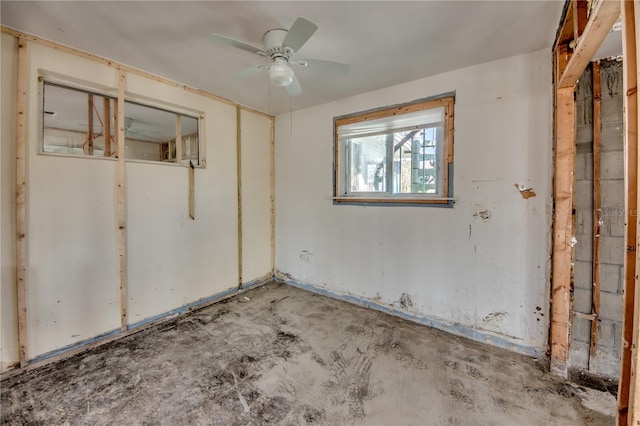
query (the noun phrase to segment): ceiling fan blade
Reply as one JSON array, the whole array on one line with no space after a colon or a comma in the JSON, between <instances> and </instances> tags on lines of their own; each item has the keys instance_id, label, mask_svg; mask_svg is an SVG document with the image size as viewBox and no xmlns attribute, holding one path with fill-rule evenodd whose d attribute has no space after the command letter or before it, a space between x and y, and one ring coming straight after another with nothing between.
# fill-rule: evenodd
<instances>
[{"instance_id":1,"label":"ceiling fan blade","mask_svg":"<svg viewBox=\"0 0 640 426\"><path fill-rule=\"evenodd\" d=\"M318 27L312 22L300 17L298 17L289 30L288 33L283 41L283 46L291 48L293 52L297 52L309 39L314 34Z\"/></svg>"},{"instance_id":2,"label":"ceiling fan blade","mask_svg":"<svg viewBox=\"0 0 640 426\"><path fill-rule=\"evenodd\" d=\"M234 47L244 50L251 53L257 54L263 56L267 56L266 52L261 48L248 43L237 40L215 33L212 33L207 37L211 40L217 43L225 44Z\"/></svg>"},{"instance_id":3,"label":"ceiling fan blade","mask_svg":"<svg viewBox=\"0 0 640 426\"><path fill-rule=\"evenodd\" d=\"M299 82L297 78L294 73L292 83L288 86L285 87L290 96L294 96L299 95L302 91L302 89Z\"/></svg>"},{"instance_id":4,"label":"ceiling fan blade","mask_svg":"<svg viewBox=\"0 0 640 426\"><path fill-rule=\"evenodd\" d=\"M253 66L245 69L239 72L234 75L234 79L241 79L253 76L258 74L265 70L267 70L269 66L267 65L260 65L258 66Z\"/></svg>"},{"instance_id":5,"label":"ceiling fan blade","mask_svg":"<svg viewBox=\"0 0 640 426\"><path fill-rule=\"evenodd\" d=\"M347 64L331 61L315 59L304 59L296 61L291 61L291 63L323 72L329 72L342 74L347 72L349 69L349 64Z\"/></svg>"}]
</instances>

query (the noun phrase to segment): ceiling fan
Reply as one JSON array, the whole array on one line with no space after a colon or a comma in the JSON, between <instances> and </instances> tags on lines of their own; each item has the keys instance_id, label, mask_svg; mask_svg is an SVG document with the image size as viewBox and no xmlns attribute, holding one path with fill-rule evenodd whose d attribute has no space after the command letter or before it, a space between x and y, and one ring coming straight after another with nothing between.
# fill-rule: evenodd
<instances>
[{"instance_id":1,"label":"ceiling fan","mask_svg":"<svg viewBox=\"0 0 640 426\"><path fill-rule=\"evenodd\" d=\"M247 42L240 41L215 33L209 34L209 39L215 42L225 44L272 60L270 63L251 67L238 73L238 77L247 77L268 70L271 84L284 87L291 96L299 95L302 91L298 80L290 65L294 65L302 67L310 67L321 71L343 73L348 70L349 65L331 61L312 59L293 60L296 53L310 38L318 28L315 24L304 18L298 17L289 30L281 29L273 29L266 32L263 37L263 47L259 47Z\"/></svg>"}]
</instances>

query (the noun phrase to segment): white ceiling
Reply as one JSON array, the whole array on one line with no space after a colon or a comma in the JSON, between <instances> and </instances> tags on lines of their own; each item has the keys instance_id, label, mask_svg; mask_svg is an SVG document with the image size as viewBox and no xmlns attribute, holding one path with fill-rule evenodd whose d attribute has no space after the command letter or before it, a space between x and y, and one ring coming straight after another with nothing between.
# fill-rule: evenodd
<instances>
[{"instance_id":1,"label":"white ceiling","mask_svg":"<svg viewBox=\"0 0 640 426\"><path fill-rule=\"evenodd\" d=\"M96 54L215 94L261 111L276 114L312 106L459 68L546 48L551 48L560 19L564 1L392 1L290 1L286 2L152 1L13 1L1 0L0 4L2 25ZM248 67L264 63L262 57L208 41L207 34L214 32L259 45L266 30L277 28L288 29L299 15L319 25L319 29L296 55L296 59L313 58L350 63L349 73L342 75L332 75L301 68L295 69L304 92L290 100L284 89L270 86L265 72L239 81L233 78L234 74ZM433 94L416 94L417 98Z\"/></svg>"}]
</instances>

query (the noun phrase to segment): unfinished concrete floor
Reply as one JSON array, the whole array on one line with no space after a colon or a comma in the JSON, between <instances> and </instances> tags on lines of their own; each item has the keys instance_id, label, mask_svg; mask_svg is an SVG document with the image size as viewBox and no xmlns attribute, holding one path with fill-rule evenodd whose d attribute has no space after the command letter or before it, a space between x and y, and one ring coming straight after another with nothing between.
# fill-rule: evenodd
<instances>
[{"instance_id":1,"label":"unfinished concrete floor","mask_svg":"<svg viewBox=\"0 0 640 426\"><path fill-rule=\"evenodd\" d=\"M177 318L64 361L5 380L1 385L2 424L160 424L164 425L291 424L466 425L615 425L614 418L602 413L616 410L613 396L581 388L550 376L539 362L523 356L470 341L384 314L276 283L270 283L187 316ZM584 406L602 405L596 412Z\"/></svg>"}]
</instances>

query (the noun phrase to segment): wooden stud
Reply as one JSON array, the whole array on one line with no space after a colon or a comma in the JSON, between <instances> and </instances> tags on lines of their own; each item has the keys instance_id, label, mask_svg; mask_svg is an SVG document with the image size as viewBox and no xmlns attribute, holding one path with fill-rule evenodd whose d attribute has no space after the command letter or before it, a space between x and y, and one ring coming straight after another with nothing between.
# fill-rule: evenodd
<instances>
[{"instance_id":1,"label":"wooden stud","mask_svg":"<svg viewBox=\"0 0 640 426\"><path fill-rule=\"evenodd\" d=\"M195 177L195 168L192 161L189 161L189 217L193 220L195 220L195 205L194 207L195 199L194 195Z\"/></svg>"},{"instance_id":2,"label":"wooden stud","mask_svg":"<svg viewBox=\"0 0 640 426\"><path fill-rule=\"evenodd\" d=\"M593 190L593 208L592 253L592 313L595 317L591 322L591 334L588 365L589 370L595 370L595 362L599 337L600 323L600 249L602 221L601 176L601 94L600 71L600 62L594 62L592 70L593 78Z\"/></svg>"},{"instance_id":3,"label":"wooden stud","mask_svg":"<svg viewBox=\"0 0 640 426\"><path fill-rule=\"evenodd\" d=\"M572 87L573 88L616 21L620 15L621 6L620 1L614 0L600 0L595 6L585 27L584 31L577 44L564 72L560 76L558 82L558 89Z\"/></svg>"},{"instance_id":4,"label":"wooden stud","mask_svg":"<svg viewBox=\"0 0 640 426\"><path fill-rule=\"evenodd\" d=\"M27 221L26 212L26 127L27 75L28 47L27 42L23 37L18 38L17 79L16 130L16 271L18 326L19 359L21 367L25 367L28 363L27 316L27 292L26 268L27 264L26 237L27 232L26 225Z\"/></svg>"},{"instance_id":5,"label":"wooden stud","mask_svg":"<svg viewBox=\"0 0 640 426\"><path fill-rule=\"evenodd\" d=\"M111 156L111 110L110 106L112 101L107 97L103 97L103 130L104 150L103 154L106 158Z\"/></svg>"},{"instance_id":6,"label":"wooden stud","mask_svg":"<svg viewBox=\"0 0 640 426\"><path fill-rule=\"evenodd\" d=\"M119 149L117 138L118 140L119 130L120 117L119 110L120 110L119 106L119 102L116 100L114 103L114 128L116 140L115 141L115 149L114 153L117 159L118 156L119 158L119 154L118 147Z\"/></svg>"},{"instance_id":7,"label":"wooden stud","mask_svg":"<svg viewBox=\"0 0 640 426\"><path fill-rule=\"evenodd\" d=\"M177 87L189 92L254 113L266 117L272 118L272 115L244 106L230 100L215 95L205 91L181 84L171 80L131 67L113 61L84 51L63 45L26 33L20 32L0 25L1 32L31 42L65 53L90 60L136 75L174 87Z\"/></svg>"},{"instance_id":8,"label":"wooden stud","mask_svg":"<svg viewBox=\"0 0 640 426\"><path fill-rule=\"evenodd\" d=\"M236 140L237 172L237 205L238 227L238 289L242 289L242 274L243 270L242 259L243 248L242 229L242 167L241 130L241 115L242 111L238 106L236 109Z\"/></svg>"},{"instance_id":9,"label":"wooden stud","mask_svg":"<svg viewBox=\"0 0 640 426\"><path fill-rule=\"evenodd\" d=\"M573 10L572 18L573 20L573 34L574 40L578 40L584 31L587 22L588 16L588 7L587 0L571 0L571 6Z\"/></svg>"},{"instance_id":10,"label":"wooden stud","mask_svg":"<svg viewBox=\"0 0 640 426\"><path fill-rule=\"evenodd\" d=\"M568 43L560 45L556 51L555 60L556 67L555 71L557 76L562 75L567 66L572 55L572 52L569 47Z\"/></svg>"},{"instance_id":11,"label":"wooden stud","mask_svg":"<svg viewBox=\"0 0 640 426\"><path fill-rule=\"evenodd\" d=\"M638 289L636 285L637 247L637 217L638 197L637 193L638 177L638 123L637 68L634 2L623 1L622 5L623 73L623 85L625 93L624 103L625 137L624 151L625 159L625 203L626 219L624 271L624 289L621 366L618 393L618 425L640 424L640 411L637 385L638 373L638 346L637 333L634 341L634 325L637 329L638 315L638 307L634 299Z\"/></svg>"},{"instance_id":12,"label":"wooden stud","mask_svg":"<svg viewBox=\"0 0 640 426\"><path fill-rule=\"evenodd\" d=\"M87 147L86 154L92 156L94 151L94 135L93 131L94 123L94 95L90 93L88 95L88 121L87 142L86 140Z\"/></svg>"},{"instance_id":13,"label":"wooden stud","mask_svg":"<svg viewBox=\"0 0 640 426\"><path fill-rule=\"evenodd\" d=\"M275 197L275 155L275 119L271 117L270 122L270 230L271 234L270 239L270 266L272 275L275 275Z\"/></svg>"},{"instance_id":14,"label":"wooden stud","mask_svg":"<svg viewBox=\"0 0 640 426\"><path fill-rule=\"evenodd\" d=\"M551 368L553 372L562 376L567 377L567 363L570 340L570 325L573 249L572 251L574 179L573 173L575 160L575 111L574 88L557 89L555 118L556 126L554 196L555 207L553 229L552 281L551 306Z\"/></svg>"},{"instance_id":15,"label":"wooden stud","mask_svg":"<svg viewBox=\"0 0 640 426\"><path fill-rule=\"evenodd\" d=\"M126 244L126 200L125 157L125 133L124 106L125 92L126 72L122 69L118 71L118 88L117 111L118 117L117 144L118 148L117 181L117 228L118 241L117 241L119 264L120 315L121 317L121 331L126 332L128 324L128 307L127 284L127 267Z\"/></svg>"},{"instance_id":16,"label":"wooden stud","mask_svg":"<svg viewBox=\"0 0 640 426\"><path fill-rule=\"evenodd\" d=\"M175 128L175 135L176 133L175 142L176 156L175 156L177 164L182 164L183 155L182 142L183 142L182 138L181 115L176 113Z\"/></svg>"}]
</instances>

